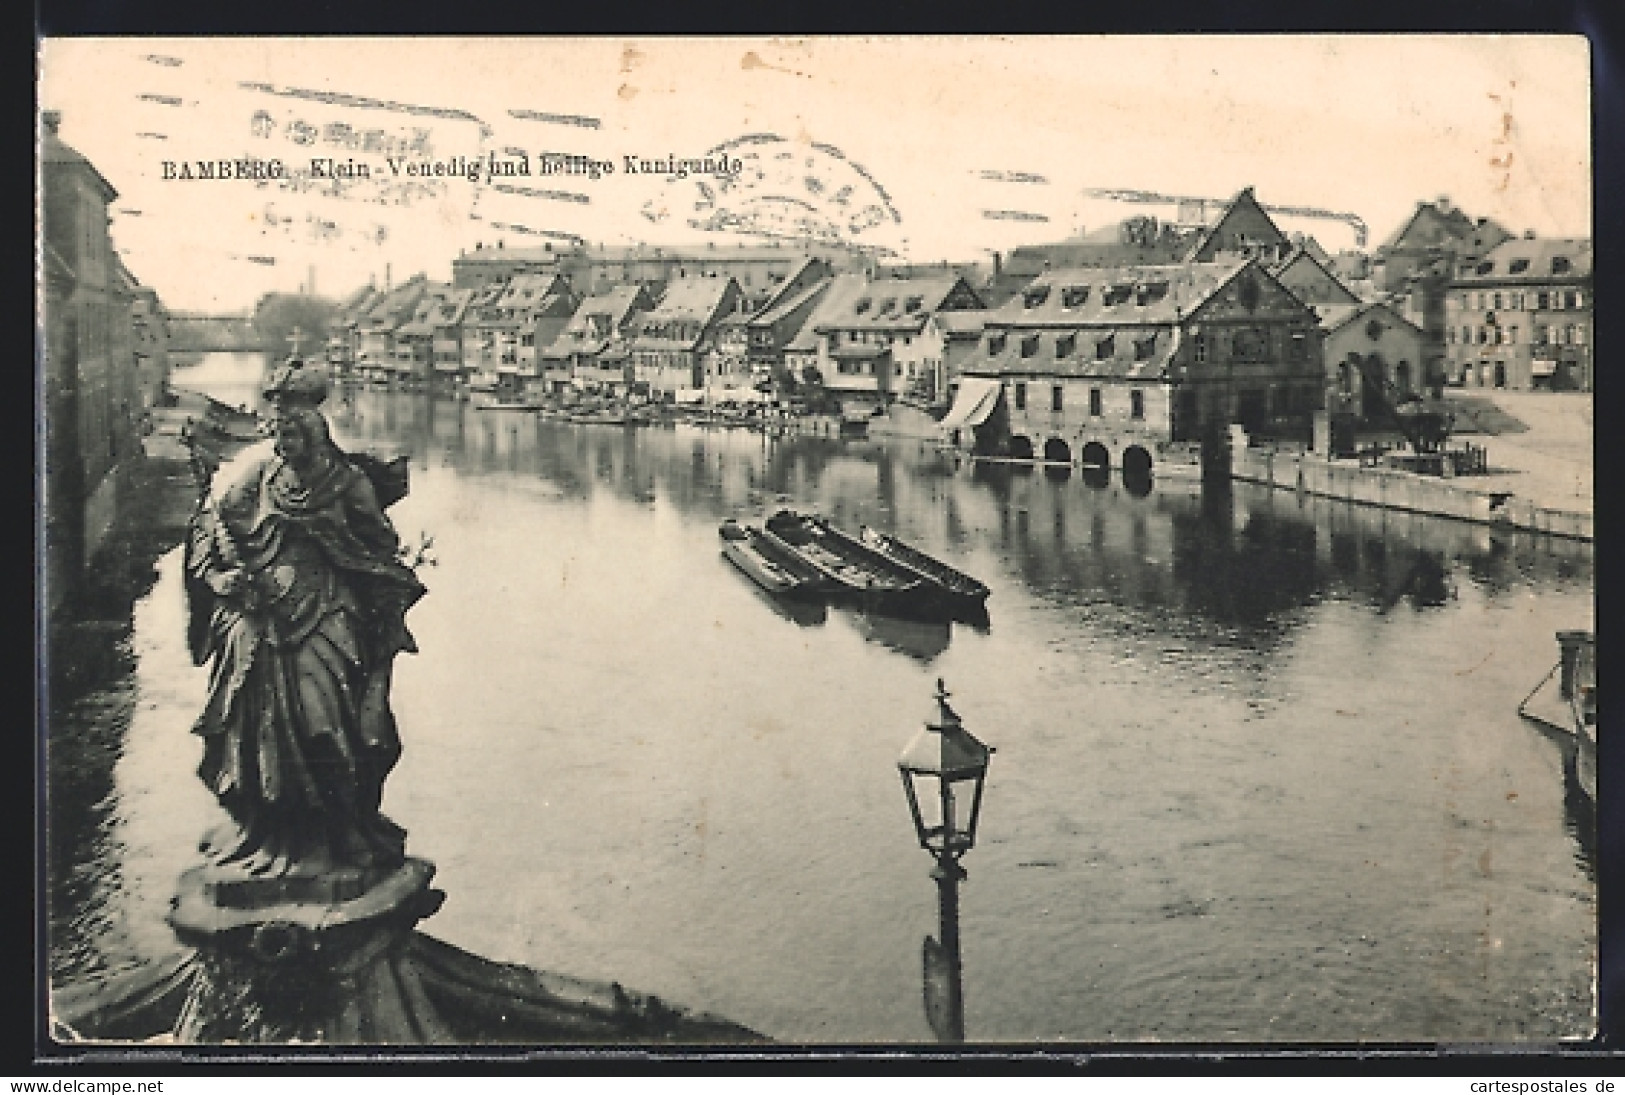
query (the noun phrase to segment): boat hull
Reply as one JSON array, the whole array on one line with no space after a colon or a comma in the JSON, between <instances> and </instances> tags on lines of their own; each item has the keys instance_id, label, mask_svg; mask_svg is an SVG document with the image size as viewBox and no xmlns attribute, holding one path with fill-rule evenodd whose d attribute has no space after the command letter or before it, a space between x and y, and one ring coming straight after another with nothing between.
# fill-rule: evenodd
<instances>
[{"instance_id":1,"label":"boat hull","mask_svg":"<svg viewBox=\"0 0 1625 1095\"><path fill-rule=\"evenodd\" d=\"M760 588L778 598L819 600L832 591L832 586L821 572L808 566L793 553L779 550L761 530L747 527L731 520L723 523L719 530L723 555Z\"/></svg>"},{"instance_id":2,"label":"boat hull","mask_svg":"<svg viewBox=\"0 0 1625 1095\"><path fill-rule=\"evenodd\" d=\"M986 585L973 577L894 537L864 525L860 532L863 543L941 587L943 599L955 612L973 617L985 616L985 603L990 591Z\"/></svg>"},{"instance_id":3,"label":"boat hull","mask_svg":"<svg viewBox=\"0 0 1625 1095\"><path fill-rule=\"evenodd\" d=\"M762 533L769 541L798 556L825 576L837 593L871 611L898 616L941 616L948 607L939 587L821 519L782 510L766 521Z\"/></svg>"}]
</instances>

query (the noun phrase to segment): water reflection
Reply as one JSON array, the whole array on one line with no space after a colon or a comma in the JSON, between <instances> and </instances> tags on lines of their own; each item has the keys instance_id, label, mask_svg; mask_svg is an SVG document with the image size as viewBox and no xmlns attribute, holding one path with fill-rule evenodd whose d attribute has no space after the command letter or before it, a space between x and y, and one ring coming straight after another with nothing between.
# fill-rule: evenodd
<instances>
[{"instance_id":1,"label":"water reflection","mask_svg":"<svg viewBox=\"0 0 1625 1095\"><path fill-rule=\"evenodd\" d=\"M868 612L852 612L851 616L859 632L868 640L888 649L904 654L928 666L949 647L953 628L950 622L906 619Z\"/></svg>"}]
</instances>

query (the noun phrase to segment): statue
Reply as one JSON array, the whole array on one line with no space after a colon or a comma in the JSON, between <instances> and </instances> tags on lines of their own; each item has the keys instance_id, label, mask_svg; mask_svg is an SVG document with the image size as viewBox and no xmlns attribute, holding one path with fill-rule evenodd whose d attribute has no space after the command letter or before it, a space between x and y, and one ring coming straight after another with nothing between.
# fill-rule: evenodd
<instances>
[{"instance_id":1,"label":"statue","mask_svg":"<svg viewBox=\"0 0 1625 1095\"><path fill-rule=\"evenodd\" d=\"M201 849L209 862L260 878L309 877L350 870L371 874L398 868L404 861L404 831L379 812L383 784L402 751L389 700L393 660L399 653L417 651L403 616L426 590L400 555L399 539L384 510L405 493L404 467L338 449L319 406L329 389L326 376L294 360L276 369L264 392L273 409L273 438L250 447L219 469L192 519L185 561L191 653L196 664L211 663L207 702L193 729L205 742L199 774L231 819L207 837Z\"/></svg>"}]
</instances>

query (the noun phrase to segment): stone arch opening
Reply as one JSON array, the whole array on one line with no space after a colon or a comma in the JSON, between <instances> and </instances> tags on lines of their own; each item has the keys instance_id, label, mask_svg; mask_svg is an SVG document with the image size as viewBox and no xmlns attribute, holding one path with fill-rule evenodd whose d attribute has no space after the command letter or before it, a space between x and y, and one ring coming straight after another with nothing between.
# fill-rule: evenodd
<instances>
[{"instance_id":1,"label":"stone arch opening","mask_svg":"<svg viewBox=\"0 0 1625 1095\"><path fill-rule=\"evenodd\" d=\"M1034 454L1033 445L1031 439L1024 435L1015 435L1010 438L1008 448L1010 458L1023 461L1032 461Z\"/></svg>"},{"instance_id":2,"label":"stone arch opening","mask_svg":"<svg viewBox=\"0 0 1625 1095\"><path fill-rule=\"evenodd\" d=\"M1045 443L1043 449L1043 457L1046 462L1071 464L1071 449L1062 438L1050 438Z\"/></svg>"},{"instance_id":3,"label":"stone arch opening","mask_svg":"<svg viewBox=\"0 0 1625 1095\"><path fill-rule=\"evenodd\" d=\"M1143 446L1135 445L1127 448L1124 452L1122 458L1122 469L1125 479L1132 478L1148 478L1152 473L1153 459L1150 453Z\"/></svg>"},{"instance_id":4,"label":"stone arch opening","mask_svg":"<svg viewBox=\"0 0 1625 1095\"><path fill-rule=\"evenodd\" d=\"M1110 454L1105 445L1097 441L1087 443L1080 452L1080 461L1084 466L1104 469L1110 467Z\"/></svg>"}]
</instances>

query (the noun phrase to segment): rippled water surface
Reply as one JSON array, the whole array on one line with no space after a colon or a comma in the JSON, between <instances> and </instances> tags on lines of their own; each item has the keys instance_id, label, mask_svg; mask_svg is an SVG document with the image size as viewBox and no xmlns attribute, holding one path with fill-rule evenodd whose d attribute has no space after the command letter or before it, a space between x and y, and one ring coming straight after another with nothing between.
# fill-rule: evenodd
<instances>
[{"instance_id":1,"label":"rippled water surface","mask_svg":"<svg viewBox=\"0 0 1625 1095\"><path fill-rule=\"evenodd\" d=\"M849 443L696 429L571 426L414 394L362 391L332 406L342 443L410 452L413 490L390 512L405 539L432 534L437 565L422 572L431 592L409 616L422 652L397 663L395 705L407 746L385 800L450 897L425 930L490 957L620 982L725 1015L780 1039L820 1042L929 1040L921 1005L920 940L935 929L935 891L908 819L894 760L925 716L939 675L970 730L997 747L962 902L967 1030L972 1040L1505 1040L1590 1034L1596 893L1581 847L1561 744L1520 720L1514 708L1555 661L1554 630L1592 624L1593 566L1589 547L1238 487L1229 500L1202 499L1193 484L1159 480L1151 490L960 465L917 442ZM55 886L58 973L120 965L171 946L161 913L215 806L192 774L199 748L189 731L205 682L185 656L176 554L137 608L129 646L137 668L65 716L110 783L58 817L70 858ZM718 521L758 515L781 500L894 532L984 579L992 589L987 630L866 618L843 609L793 616L760 594L718 554ZM234 404L252 398L251 371L220 358L200 374Z\"/></svg>"}]
</instances>

